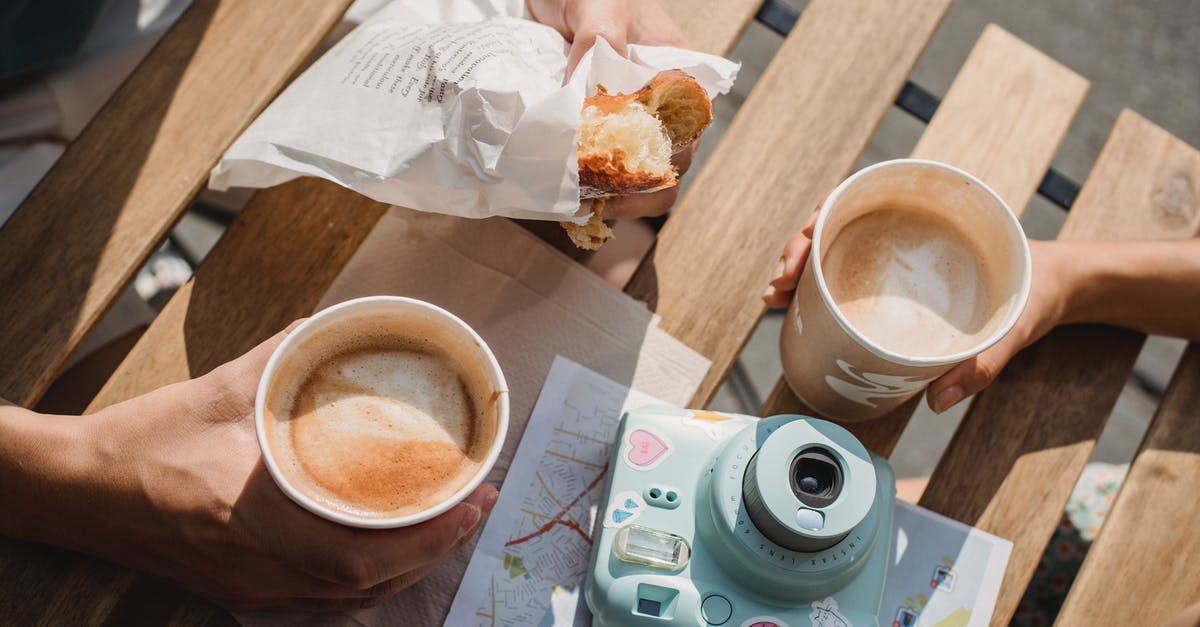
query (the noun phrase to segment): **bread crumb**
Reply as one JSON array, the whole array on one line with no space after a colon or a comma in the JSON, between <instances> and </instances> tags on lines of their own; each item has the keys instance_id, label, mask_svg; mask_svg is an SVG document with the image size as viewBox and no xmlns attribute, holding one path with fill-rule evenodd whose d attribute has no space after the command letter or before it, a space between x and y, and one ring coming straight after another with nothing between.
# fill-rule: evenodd
<instances>
[{"instance_id":1,"label":"bread crumb","mask_svg":"<svg viewBox=\"0 0 1200 627\"><path fill-rule=\"evenodd\" d=\"M577 248L593 251L598 250L604 243L613 238L614 234L610 226L603 221L602 214L606 199L600 198L592 202L592 214L588 222L582 225L571 222L560 222L573 243Z\"/></svg>"}]
</instances>

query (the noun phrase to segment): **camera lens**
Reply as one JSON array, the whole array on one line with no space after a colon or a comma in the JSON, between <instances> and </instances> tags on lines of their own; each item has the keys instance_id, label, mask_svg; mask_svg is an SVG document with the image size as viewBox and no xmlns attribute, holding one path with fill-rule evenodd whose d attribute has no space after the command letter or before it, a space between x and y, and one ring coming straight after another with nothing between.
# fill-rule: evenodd
<instances>
[{"instance_id":1,"label":"camera lens","mask_svg":"<svg viewBox=\"0 0 1200 627\"><path fill-rule=\"evenodd\" d=\"M821 447L813 447L803 450L793 459L790 470L790 481L792 491L801 502L810 507L818 508L827 506L835 501L840 494L842 483L842 471L839 463L829 451Z\"/></svg>"}]
</instances>

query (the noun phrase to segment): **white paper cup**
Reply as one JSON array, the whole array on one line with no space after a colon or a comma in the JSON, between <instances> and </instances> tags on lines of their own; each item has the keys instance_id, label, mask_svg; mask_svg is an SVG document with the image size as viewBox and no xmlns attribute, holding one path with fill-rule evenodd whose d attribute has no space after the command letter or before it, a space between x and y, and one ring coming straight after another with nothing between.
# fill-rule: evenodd
<instances>
[{"instance_id":1,"label":"white paper cup","mask_svg":"<svg viewBox=\"0 0 1200 627\"><path fill-rule=\"evenodd\" d=\"M786 381L799 398L822 416L841 421L860 421L879 417L921 392L930 381L996 343L1010 331L1025 307L1031 283L1031 266L1028 245L1017 218L1003 200L980 180L957 168L934 161L903 159L879 163L857 172L838 186L823 203L815 226L811 253L781 330L781 357ZM886 349L857 331L834 303L821 263L842 227L858 217L887 204L902 204L905 208L932 212L947 219L1001 264L1006 278L1007 309L994 331L973 346L948 354L932 356L905 355Z\"/></svg>"},{"instance_id":2,"label":"white paper cup","mask_svg":"<svg viewBox=\"0 0 1200 627\"><path fill-rule=\"evenodd\" d=\"M273 353L266 366L257 391L255 411L255 424L260 447L266 467L279 488L295 502L311 512L331 521L360 528L393 528L417 524L442 514L464 499L479 486L492 468L504 444L508 425L509 397L506 380L494 355L480 336L463 321L449 312L432 304L410 298L391 296L372 296L348 301L330 307L315 314L291 332ZM456 344L454 356L474 360L475 371L484 373L492 392L496 432L485 458L471 479L449 497L428 508L407 515L386 518L359 516L326 505L293 485L281 468L271 448L265 416L268 395L283 364L292 359L308 339L325 330L382 316L393 316L427 325L431 324Z\"/></svg>"}]
</instances>

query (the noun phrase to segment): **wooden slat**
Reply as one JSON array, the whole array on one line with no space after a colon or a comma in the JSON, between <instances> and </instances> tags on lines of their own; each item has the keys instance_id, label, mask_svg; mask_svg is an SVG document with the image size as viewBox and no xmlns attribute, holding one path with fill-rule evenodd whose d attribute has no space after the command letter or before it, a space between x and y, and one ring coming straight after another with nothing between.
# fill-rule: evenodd
<instances>
[{"instance_id":1,"label":"wooden slat","mask_svg":"<svg viewBox=\"0 0 1200 627\"><path fill-rule=\"evenodd\" d=\"M1025 210L1086 94L1088 81L996 25L989 25L983 32L918 143L911 156L947 162L976 175L996 191L1018 215ZM877 420L846 425L869 448L885 456L891 453L918 402L923 402L920 396ZM763 406L762 415L809 412L781 378Z\"/></svg>"},{"instance_id":2,"label":"wooden slat","mask_svg":"<svg viewBox=\"0 0 1200 627\"><path fill-rule=\"evenodd\" d=\"M803 224L811 208L851 170L949 5L948 0L879 2L864 0L818 0L810 3L736 116L726 134L660 234L656 246L632 278L626 292L649 303L662 318L661 327L714 362L692 403L698 407L707 404L764 312L761 295L787 236Z\"/></svg>"},{"instance_id":3,"label":"wooden slat","mask_svg":"<svg viewBox=\"0 0 1200 627\"><path fill-rule=\"evenodd\" d=\"M322 180L301 180L257 193L198 269L193 279L175 294L90 406L89 412L171 383L197 376L242 353L297 318L308 314L383 213L384 206ZM667 6L680 21L690 42L702 50L726 54L758 6L757 0L705 0L701 2L674 0ZM116 613L122 618L145 602L163 608L183 602L184 595L162 602L164 592L141 576L128 595L120 600ZM226 613L195 598L171 617L169 624L191 624L199 619L219 621ZM556 224L548 235L562 235Z\"/></svg>"},{"instance_id":4,"label":"wooden slat","mask_svg":"<svg viewBox=\"0 0 1200 627\"><path fill-rule=\"evenodd\" d=\"M90 412L168 384L198 376L242 354L298 318L308 315L366 235L388 207L321 179L303 178L256 194L185 285L171 299L88 408Z\"/></svg>"},{"instance_id":5,"label":"wooden slat","mask_svg":"<svg viewBox=\"0 0 1200 627\"><path fill-rule=\"evenodd\" d=\"M257 193L211 252L194 277L170 301L93 402L90 411L205 372L237 356L297 318L307 315L382 214L383 206L324 181L301 180ZM677 1L667 7L681 24L688 39L704 49L725 55L758 6L754 0L687 2ZM550 242L563 245L562 229L553 223L526 227ZM710 27L700 14L726 22L718 27ZM567 243L572 254L579 252Z\"/></svg>"},{"instance_id":6,"label":"wooden slat","mask_svg":"<svg viewBox=\"0 0 1200 627\"><path fill-rule=\"evenodd\" d=\"M1014 545L992 623L1005 625L1013 614L1079 476L1129 374L1145 337L1132 331L1097 326L1077 325L1059 328L1034 345L1018 354L990 387L977 396L933 474L919 504L1013 541ZM1196 221L1180 219L1178 189L1200 189L1200 153L1128 109L1122 113L1058 238L1063 239L1116 239L1185 238L1196 235Z\"/></svg>"},{"instance_id":7,"label":"wooden slat","mask_svg":"<svg viewBox=\"0 0 1200 627\"><path fill-rule=\"evenodd\" d=\"M1057 624L1064 626L1098 624L1127 625L1162 625L1200 599L1200 571L1196 561L1200 551L1200 500L1196 497L1200 479L1200 344L1192 343L1180 361L1116 501L1086 559L1058 617Z\"/></svg>"},{"instance_id":8,"label":"wooden slat","mask_svg":"<svg viewBox=\"0 0 1200 627\"><path fill-rule=\"evenodd\" d=\"M0 396L30 407L48 386L64 363L171 227L205 180L220 154L284 84L349 4L349 0L263 0L252 2L196 0L132 74L42 180L0 232L0 346L5 346L6 364L0 372Z\"/></svg>"},{"instance_id":9,"label":"wooden slat","mask_svg":"<svg viewBox=\"0 0 1200 627\"><path fill-rule=\"evenodd\" d=\"M0 370L0 395L29 405L38 398L73 349L103 313L187 205L222 151L281 87L338 18L349 0L277 0L254 2L196 0L130 76L0 232L0 344L6 347L6 367ZM128 571L57 549L2 540L0 550L0 597L7 606L0 614L14 621L42 624L99 624L134 578Z\"/></svg>"},{"instance_id":10,"label":"wooden slat","mask_svg":"<svg viewBox=\"0 0 1200 627\"><path fill-rule=\"evenodd\" d=\"M709 53L721 55L728 54L741 35L761 4L761 0L659 0L661 4L680 27L685 35L691 48Z\"/></svg>"}]
</instances>

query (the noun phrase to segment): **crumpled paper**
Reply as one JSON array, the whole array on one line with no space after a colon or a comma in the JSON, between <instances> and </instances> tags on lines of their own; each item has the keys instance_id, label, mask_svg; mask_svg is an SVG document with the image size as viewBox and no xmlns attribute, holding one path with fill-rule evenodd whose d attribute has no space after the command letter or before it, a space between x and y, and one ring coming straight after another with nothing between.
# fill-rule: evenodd
<instances>
[{"instance_id":1,"label":"crumpled paper","mask_svg":"<svg viewBox=\"0 0 1200 627\"><path fill-rule=\"evenodd\" d=\"M210 188L269 187L304 175L329 179L379 201L434 213L477 218L499 215L514 218L587 221L581 214L575 138L583 101L601 83L612 93L637 91L660 70L681 69L695 77L712 99L730 89L740 65L720 57L682 49L630 45L625 59L602 39L582 59L570 81L563 85L569 45L555 29L523 18L523 2L511 0L442 1L396 0L370 16L288 86L231 146L211 173Z\"/></svg>"}]
</instances>

